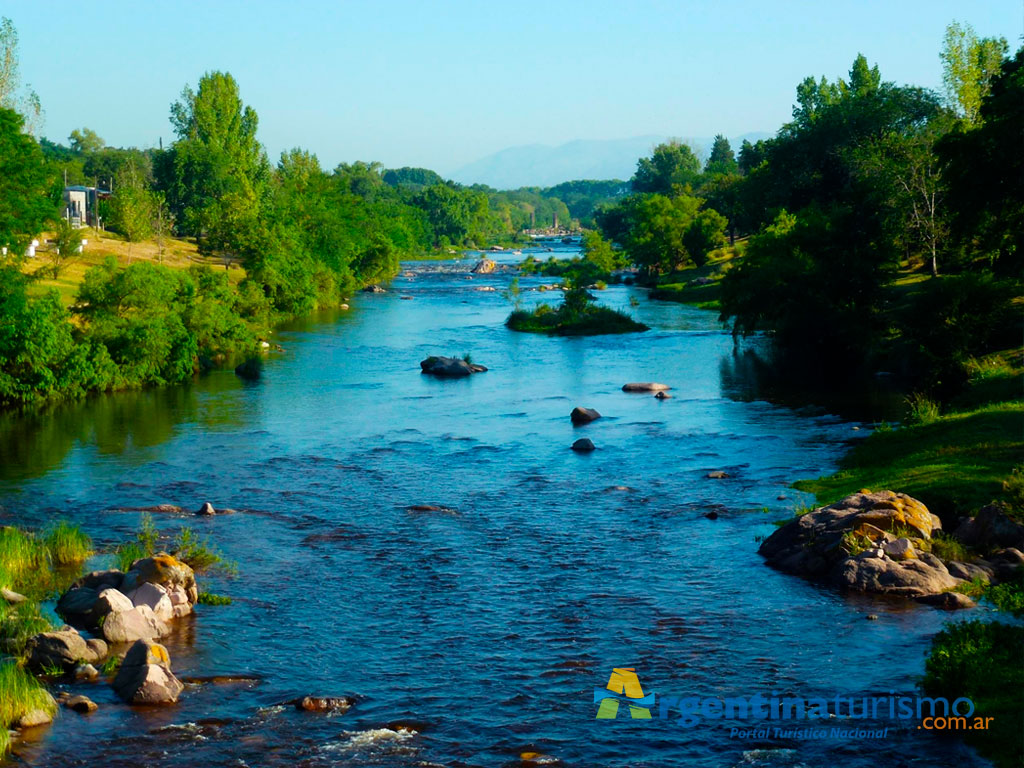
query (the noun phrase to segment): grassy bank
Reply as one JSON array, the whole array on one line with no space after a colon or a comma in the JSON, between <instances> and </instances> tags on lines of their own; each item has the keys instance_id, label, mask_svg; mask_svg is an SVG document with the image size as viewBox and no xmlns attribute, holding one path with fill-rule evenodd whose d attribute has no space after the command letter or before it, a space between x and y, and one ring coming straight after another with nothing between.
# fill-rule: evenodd
<instances>
[{"instance_id":1,"label":"grassy bank","mask_svg":"<svg viewBox=\"0 0 1024 768\"><path fill-rule=\"evenodd\" d=\"M720 311L720 282L724 276L741 258L746 245L745 240L739 240L735 245L712 251L706 264L663 277L651 290L650 298L692 304L704 309Z\"/></svg>"},{"instance_id":2,"label":"grassy bank","mask_svg":"<svg viewBox=\"0 0 1024 768\"><path fill-rule=\"evenodd\" d=\"M814 493L820 502L827 503L864 488L898 490L921 500L935 513L944 519L969 514L991 501L1011 502L1013 471L1024 459L1024 402L1018 400L996 403L940 416L930 423L912 425L897 429L879 429L853 449L841 462L839 471L831 476L795 483L797 489Z\"/></svg>"},{"instance_id":3,"label":"grassy bank","mask_svg":"<svg viewBox=\"0 0 1024 768\"><path fill-rule=\"evenodd\" d=\"M114 257L119 267L141 262L156 263L174 269L185 270L194 265L208 265L225 270L225 261L200 255L194 240L171 237L163 237L162 250L155 239L137 243L129 244L117 233L97 231L91 228L82 228L82 236L88 243L81 254L65 262L57 279L51 275L52 264L48 246L41 246L35 259L26 259L21 270L33 278L31 294L40 297L53 288L58 292L64 305L71 306L88 269L103 264L108 257ZM236 284L245 278L245 270L238 264L229 261L227 271L230 283ZM39 238L42 243L52 237L52 233L45 233Z\"/></svg>"}]
</instances>

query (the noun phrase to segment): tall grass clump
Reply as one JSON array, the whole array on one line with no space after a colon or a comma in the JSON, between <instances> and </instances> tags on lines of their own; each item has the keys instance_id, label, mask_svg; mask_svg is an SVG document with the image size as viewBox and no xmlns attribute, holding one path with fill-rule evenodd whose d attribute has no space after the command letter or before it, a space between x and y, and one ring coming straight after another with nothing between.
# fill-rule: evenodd
<instances>
[{"instance_id":1,"label":"tall grass clump","mask_svg":"<svg viewBox=\"0 0 1024 768\"><path fill-rule=\"evenodd\" d=\"M114 552L115 566L122 571L128 571L134 561L151 556L156 553L160 537L159 531L154 524L152 516L148 513L144 513L141 518L141 526L134 539L119 545Z\"/></svg>"},{"instance_id":2,"label":"tall grass clump","mask_svg":"<svg viewBox=\"0 0 1024 768\"><path fill-rule=\"evenodd\" d=\"M0 531L0 585L16 590L23 586L28 580L36 576L42 571L48 571L49 559L46 547L34 534L12 527L2 527Z\"/></svg>"},{"instance_id":3,"label":"tall grass clump","mask_svg":"<svg viewBox=\"0 0 1024 768\"><path fill-rule=\"evenodd\" d=\"M56 703L43 686L23 668L12 662L2 662L0 666L0 730L5 732L24 715L34 710L41 709L52 715L56 715Z\"/></svg>"},{"instance_id":4,"label":"tall grass clump","mask_svg":"<svg viewBox=\"0 0 1024 768\"><path fill-rule=\"evenodd\" d=\"M42 541L46 548L53 564L60 566L77 564L82 563L93 554L91 538L81 530L78 526L62 520L44 530L42 534Z\"/></svg>"},{"instance_id":5,"label":"tall grass clump","mask_svg":"<svg viewBox=\"0 0 1024 768\"><path fill-rule=\"evenodd\" d=\"M905 401L908 409L907 415L907 419L910 424L924 425L933 423L939 419L941 414L939 403L932 399L921 393L915 393L907 397Z\"/></svg>"},{"instance_id":6,"label":"tall grass clump","mask_svg":"<svg viewBox=\"0 0 1024 768\"><path fill-rule=\"evenodd\" d=\"M179 532L174 544L174 553L177 558L184 562L196 572L201 572L216 569L228 574L233 574L237 572L237 565L225 559L211 544L208 539L201 540L189 527L183 527Z\"/></svg>"},{"instance_id":7,"label":"tall grass clump","mask_svg":"<svg viewBox=\"0 0 1024 768\"><path fill-rule=\"evenodd\" d=\"M20 655L24 648L28 639L36 634L53 630L55 625L42 613L38 603L30 601L8 605L0 601L0 650L13 655Z\"/></svg>"}]
</instances>

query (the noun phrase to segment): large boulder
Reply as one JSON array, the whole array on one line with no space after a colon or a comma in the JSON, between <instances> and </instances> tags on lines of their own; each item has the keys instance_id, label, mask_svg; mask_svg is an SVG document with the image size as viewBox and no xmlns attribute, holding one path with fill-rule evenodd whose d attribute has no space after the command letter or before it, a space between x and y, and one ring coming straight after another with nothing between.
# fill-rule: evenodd
<instances>
[{"instance_id":1,"label":"large boulder","mask_svg":"<svg viewBox=\"0 0 1024 768\"><path fill-rule=\"evenodd\" d=\"M99 616L105 616L110 613L115 613L130 610L134 607L133 601L118 590L113 588L107 588L100 593L94 605L93 611Z\"/></svg>"},{"instance_id":2,"label":"large boulder","mask_svg":"<svg viewBox=\"0 0 1024 768\"><path fill-rule=\"evenodd\" d=\"M583 407L575 407L570 414L570 418L573 424L577 426L587 424L601 417L600 413L594 409Z\"/></svg>"},{"instance_id":3,"label":"large boulder","mask_svg":"<svg viewBox=\"0 0 1024 768\"><path fill-rule=\"evenodd\" d=\"M169 633L170 629L169 625L157 617L148 605L138 605L129 610L108 614L102 623L101 630L104 638L108 643L121 644L144 640L149 641L157 639Z\"/></svg>"},{"instance_id":4,"label":"large boulder","mask_svg":"<svg viewBox=\"0 0 1024 768\"><path fill-rule=\"evenodd\" d=\"M62 595L56 605L56 613L69 623L77 627L88 628L95 626L98 616L94 610L97 604L98 592L96 588L89 586L73 586ZM103 587L107 590L111 587Z\"/></svg>"},{"instance_id":5,"label":"large boulder","mask_svg":"<svg viewBox=\"0 0 1024 768\"><path fill-rule=\"evenodd\" d=\"M130 606L136 607L145 606L151 609L156 617L162 621L168 621L175 617L174 607L169 596L169 589L159 584L145 582L127 596ZM174 589L181 590L181 586L175 586Z\"/></svg>"},{"instance_id":6,"label":"large boulder","mask_svg":"<svg viewBox=\"0 0 1024 768\"><path fill-rule=\"evenodd\" d=\"M472 273L477 274L488 274L493 273L497 265L495 261L488 258L483 258L477 262L471 270Z\"/></svg>"},{"instance_id":7,"label":"large boulder","mask_svg":"<svg viewBox=\"0 0 1024 768\"><path fill-rule=\"evenodd\" d=\"M121 583L120 590L129 595L144 583L157 584L169 589L175 586L182 586L189 596L189 602L195 604L199 598L193 570L185 563L166 553L161 552L151 557L143 558L134 562Z\"/></svg>"},{"instance_id":8,"label":"large boulder","mask_svg":"<svg viewBox=\"0 0 1024 768\"><path fill-rule=\"evenodd\" d=\"M56 631L41 633L29 638L26 645L26 655L28 666L36 671L59 669L63 672L71 671L82 661L92 663L101 660L96 648L90 646L79 633L71 628Z\"/></svg>"},{"instance_id":9,"label":"large boulder","mask_svg":"<svg viewBox=\"0 0 1024 768\"><path fill-rule=\"evenodd\" d=\"M659 392L671 389L670 385L654 382L630 382L622 386L622 391L627 392Z\"/></svg>"},{"instance_id":10,"label":"large boulder","mask_svg":"<svg viewBox=\"0 0 1024 768\"><path fill-rule=\"evenodd\" d=\"M420 362L422 373L444 378L456 378L469 376L475 373L488 371L486 367L468 362L462 359L438 356L432 356Z\"/></svg>"},{"instance_id":11,"label":"large boulder","mask_svg":"<svg viewBox=\"0 0 1024 768\"><path fill-rule=\"evenodd\" d=\"M975 517L964 519L954 532L955 537L965 545L981 552L988 552L995 549L1008 548L1024 549L1024 526L1010 519L998 505L988 505L979 510Z\"/></svg>"},{"instance_id":12,"label":"large boulder","mask_svg":"<svg viewBox=\"0 0 1024 768\"><path fill-rule=\"evenodd\" d=\"M159 644L139 640L129 649L113 682L112 686L119 697L127 703L151 705L175 703L185 687L172 673L169 656L165 647Z\"/></svg>"},{"instance_id":13,"label":"large boulder","mask_svg":"<svg viewBox=\"0 0 1024 768\"><path fill-rule=\"evenodd\" d=\"M874 493L862 491L797 518L781 527L764 541L759 550L770 566L811 579L827 581L841 587L857 591L902 595L912 597L940 593L961 583L961 579L951 573L939 558L927 552L932 532L940 527L940 521L919 501L904 494L885 491Z\"/></svg>"}]
</instances>

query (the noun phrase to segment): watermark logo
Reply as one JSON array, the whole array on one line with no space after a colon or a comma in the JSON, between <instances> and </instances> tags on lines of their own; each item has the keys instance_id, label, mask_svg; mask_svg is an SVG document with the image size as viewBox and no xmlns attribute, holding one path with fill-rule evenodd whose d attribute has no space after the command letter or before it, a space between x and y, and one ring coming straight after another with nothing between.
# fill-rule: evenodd
<instances>
[{"instance_id":1,"label":"watermark logo","mask_svg":"<svg viewBox=\"0 0 1024 768\"><path fill-rule=\"evenodd\" d=\"M655 703L655 694L644 695L639 679L634 668L613 668L607 685L604 689L594 687L594 702L599 704L596 719L617 719L620 704L619 697L623 697L628 703L630 714L633 719L652 719L651 710Z\"/></svg>"}]
</instances>

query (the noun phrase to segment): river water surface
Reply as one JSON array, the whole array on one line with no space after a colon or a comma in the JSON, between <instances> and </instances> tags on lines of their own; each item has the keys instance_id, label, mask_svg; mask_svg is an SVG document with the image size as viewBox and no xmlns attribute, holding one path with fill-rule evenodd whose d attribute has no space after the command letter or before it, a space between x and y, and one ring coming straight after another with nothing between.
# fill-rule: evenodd
<instances>
[{"instance_id":1,"label":"river water surface","mask_svg":"<svg viewBox=\"0 0 1024 768\"><path fill-rule=\"evenodd\" d=\"M864 696L913 691L929 641L948 616L913 604L849 598L766 568L756 553L756 540L808 499L787 487L793 480L831 472L849 444L870 427L815 408L778 405L761 396L755 374L756 339L738 349L710 311L647 300L639 290L616 285L600 295L603 303L628 309L631 292L641 299L633 314L653 328L645 334L554 339L506 330L508 275L467 277L469 262L412 263L387 293L354 297L351 311L307 319L275 334L284 351L271 357L258 384L218 370L186 388L104 397L38 417L0 422L0 523L35 524L59 514L80 523L101 546L130 538L141 516L125 509L167 503L195 510L204 500L239 513L211 518L157 515L154 522L168 533L185 524L208 536L238 565L239 577L205 579L200 586L235 598L229 607L199 607L166 642L177 675L255 675L257 682L188 685L178 706L152 710L127 708L103 683L76 687L101 705L92 716L69 713L18 747L19 759L31 766L497 766L542 763L572 766L985 766L963 746L890 721L887 739L733 739L731 729L760 723L709 719L687 729L669 720L595 719L594 688L604 688L614 667L634 667L645 690L660 696ZM465 354L491 369L467 380L441 381L420 375L417 363L429 354ZM305 694L354 696L357 704L343 716L301 714L278 703ZM673 385L671 400L622 393L623 382L653 379ZM570 425L569 412L576 404L597 408L605 417L580 429ZM594 439L598 451L578 456L568 446L581 435ZM525 304L551 296L526 290ZM443 511L409 511L412 505L437 505ZM526 289L553 279L523 278ZM829 726L865 724L834 717Z\"/></svg>"}]
</instances>

